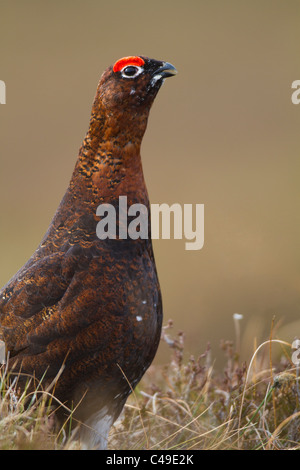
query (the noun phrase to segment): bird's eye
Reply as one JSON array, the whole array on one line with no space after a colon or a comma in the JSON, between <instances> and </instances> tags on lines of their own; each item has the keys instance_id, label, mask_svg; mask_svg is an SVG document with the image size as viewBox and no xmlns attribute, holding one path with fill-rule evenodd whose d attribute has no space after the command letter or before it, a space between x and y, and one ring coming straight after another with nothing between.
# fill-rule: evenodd
<instances>
[{"instance_id":1,"label":"bird's eye","mask_svg":"<svg viewBox=\"0 0 300 470\"><path fill-rule=\"evenodd\" d=\"M139 75L143 71L142 67L137 66L133 66L129 65L129 66L124 67L121 72L121 75L125 78L133 78Z\"/></svg>"}]
</instances>

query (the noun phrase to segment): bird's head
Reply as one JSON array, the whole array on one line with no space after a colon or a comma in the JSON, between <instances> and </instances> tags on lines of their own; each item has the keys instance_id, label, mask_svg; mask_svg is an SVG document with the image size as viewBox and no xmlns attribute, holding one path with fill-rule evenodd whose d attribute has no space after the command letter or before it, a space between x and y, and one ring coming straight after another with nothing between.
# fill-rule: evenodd
<instances>
[{"instance_id":1,"label":"bird's head","mask_svg":"<svg viewBox=\"0 0 300 470\"><path fill-rule=\"evenodd\" d=\"M133 115L141 113L143 109L149 110L153 102L156 95L164 81L168 77L174 76L177 72L174 66L167 62L152 59L142 56L132 56L119 59L114 65L109 67L103 74L99 83L96 97L103 110L103 106L107 112L114 114L121 114L127 111Z\"/></svg>"}]
</instances>

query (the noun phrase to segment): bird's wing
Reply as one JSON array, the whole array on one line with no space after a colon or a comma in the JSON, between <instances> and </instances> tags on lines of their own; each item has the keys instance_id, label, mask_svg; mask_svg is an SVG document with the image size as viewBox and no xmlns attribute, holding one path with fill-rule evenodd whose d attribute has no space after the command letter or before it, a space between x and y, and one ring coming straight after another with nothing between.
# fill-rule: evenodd
<instances>
[{"instance_id":1,"label":"bird's wing","mask_svg":"<svg viewBox=\"0 0 300 470\"><path fill-rule=\"evenodd\" d=\"M77 268L81 254L80 250L72 246L67 252L59 252L50 254L39 259L32 258L8 283L0 292L0 339L4 341L6 345L6 349L10 351L11 357L28 346L28 333L39 325L55 307L65 294L73 278Z\"/></svg>"},{"instance_id":2,"label":"bird's wing","mask_svg":"<svg viewBox=\"0 0 300 470\"><path fill-rule=\"evenodd\" d=\"M46 366L48 375L54 376L68 356L68 363L91 356L100 348L107 349L110 344L116 341L112 336L116 327L114 322L109 321L110 315L116 312L123 312L123 300L126 288L116 284L116 276L122 276L117 270L111 268L116 266L116 259L111 259L108 253L101 252L92 244L83 248L75 244L67 252L51 254L25 266L5 287L0 294L0 330L12 363L22 363L22 371L28 374L43 374ZM119 269L126 269L125 265Z\"/></svg>"}]
</instances>

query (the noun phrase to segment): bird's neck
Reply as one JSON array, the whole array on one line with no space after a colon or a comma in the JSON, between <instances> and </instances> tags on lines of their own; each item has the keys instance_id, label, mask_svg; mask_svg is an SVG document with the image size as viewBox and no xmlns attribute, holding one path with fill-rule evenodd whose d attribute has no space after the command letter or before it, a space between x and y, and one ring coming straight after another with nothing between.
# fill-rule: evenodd
<instances>
[{"instance_id":1,"label":"bird's neck","mask_svg":"<svg viewBox=\"0 0 300 470\"><path fill-rule=\"evenodd\" d=\"M70 188L79 195L91 203L91 199L97 203L117 198L121 195L127 196L132 203L139 202L144 204L148 203L148 198L143 173L140 152L141 142L146 128L148 115L134 116L127 115L115 116L93 112L91 117L90 126L81 147L72 178Z\"/></svg>"}]
</instances>

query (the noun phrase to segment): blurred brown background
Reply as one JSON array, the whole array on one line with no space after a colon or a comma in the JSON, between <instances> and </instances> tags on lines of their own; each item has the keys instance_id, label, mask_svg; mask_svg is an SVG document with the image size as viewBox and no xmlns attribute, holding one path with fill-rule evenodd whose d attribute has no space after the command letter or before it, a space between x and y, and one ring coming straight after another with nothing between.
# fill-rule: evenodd
<instances>
[{"instance_id":1,"label":"blurred brown background","mask_svg":"<svg viewBox=\"0 0 300 470\"><path fill-rule=\"evenodd\" d=\"M213 356L219 358L220 339L235 339L232 315L237 312L244 316L241 323L243 356L249 360L255 336L258 342L268 337L273 314L281 323L280 338L291 342L296 335L300 336L299 247L299 195L300 106L291 103L291 82L300 78L300 2L296 0L238 0L137 1L63 0L58 1L0 0L0 79L6 82L8 104L0 106L0 206L1 216L0 245L0 286L4 285L37 247L69 182L79 147L88 127L91 106L99 78L106 67L124 55L143 55L169 61L177 67L179 74L165 83L153 107L142 149L144 170L152 203L205 204L205 244L201 251L185 251L184 240L157 240L154 246L164 300L165 324L170 317L174 320L174 331L185 331L187 352L201 354L209 340L213 349ZM165 362L168 352L162 345L156 361Z\"/></svg>"}]
</instances>

